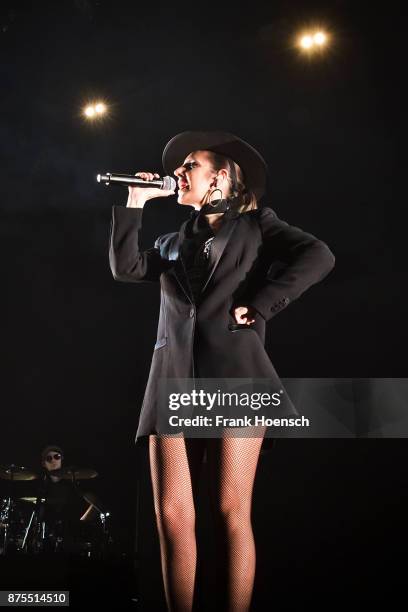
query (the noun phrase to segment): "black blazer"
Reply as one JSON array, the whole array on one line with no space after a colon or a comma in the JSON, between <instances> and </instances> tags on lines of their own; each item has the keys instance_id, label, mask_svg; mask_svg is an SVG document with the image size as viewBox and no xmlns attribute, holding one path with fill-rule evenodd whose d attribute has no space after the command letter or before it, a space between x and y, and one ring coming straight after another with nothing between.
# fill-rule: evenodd
<instances>
[{"instance_id":1,"label":"black blazer","mask_svg":"<svg viewBox=\"0 0 408 612\"><path fill-rule=\"evenodd\" d=\"M159 236L150 250L139 251L138 234L142 224L143 209L113 206L110 245L110 265L115 281L138 282L148 281L161 283L161 302L157 336L136 438L158 432L161 408L158 393L160 378L256 378L269 379L273 388L281 388L282 384L264 348L266 322L296 299L307 289L324 278L334 266L335 258L326 244L310 234L279 219L272 209L265 207L241 214L231 211L224 213L223 223L212 243L209 273L203 286L200 303L197 307L190 293L180 254L180 248L188 220L183 223L179 231ZM237 305L252 305L258 313L255 324L238 330L231 310Z\"/></svg>"}]
</instances>

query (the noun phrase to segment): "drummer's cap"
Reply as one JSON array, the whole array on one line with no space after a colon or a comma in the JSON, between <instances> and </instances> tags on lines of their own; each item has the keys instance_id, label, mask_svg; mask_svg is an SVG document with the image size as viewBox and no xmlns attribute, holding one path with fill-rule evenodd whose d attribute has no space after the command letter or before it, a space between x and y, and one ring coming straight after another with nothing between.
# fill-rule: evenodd
<instances>
[{"instance_id":1,"label":"drummer's cap","mask_svg":"<svg viewBox=\"0 0 408 612\"><path fill-rule=\"evenodd\" d=\"M42 464L45 460L45 459L50 452L56 452L61 454L62 459L64 455L63 451L60 446L54 445L49 445L43 449L41 453L41 458Z\"/></svg>"}]
</instances>

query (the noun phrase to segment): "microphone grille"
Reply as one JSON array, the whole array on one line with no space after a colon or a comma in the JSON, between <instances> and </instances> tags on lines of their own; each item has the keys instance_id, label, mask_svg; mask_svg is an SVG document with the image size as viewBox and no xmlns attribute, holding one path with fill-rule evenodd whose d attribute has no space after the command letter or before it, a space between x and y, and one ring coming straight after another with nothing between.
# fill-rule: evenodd
<instances>
[{"instance_id":1,"label":"microphone grille","mask_svg":"<svg viewBox=\"0 0 408 612\"><path fill-rule=\"evenodd\" d=\"M162 189L165 190L175 190L176 188L176 180L169 176L165 176L164 178L163 176L163 182Z\"/></svg>"}]
</instances>

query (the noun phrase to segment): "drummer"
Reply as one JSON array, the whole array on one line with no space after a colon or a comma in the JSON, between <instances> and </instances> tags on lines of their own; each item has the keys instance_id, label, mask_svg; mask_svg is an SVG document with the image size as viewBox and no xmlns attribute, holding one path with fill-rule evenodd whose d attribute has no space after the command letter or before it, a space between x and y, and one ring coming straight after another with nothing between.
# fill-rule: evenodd
<instances>
[{"instance_id":1,"label":"drummer","mask_svg":"<svg viewBox=\"0 0 408 612\"><path fill-rule=\"evenodd\" d=\"M92 520L97 514L92 504L85 501L82 493L77 486L70 481L63 477L63 467L64 453L61 447L54 445L49 445L41 451L41 462L44 472L44 476L39 496L45 500L43 517L49 534L56 538L61 538L64 542L64 548L77 534L79 521Z\"/></svg>"},{"instance_id":2,"label":"drummer","mask_svg":"<svg viewBox=\"0 0 408 612\"><path fill-rule=\"evenodd\" d=\"M49 445L42 450L41 455L41 464L46 473L46 480L48 481L47 492L47 501L55 505L66 504L75 500L77 506L80 499L82 507L84 501L83 494L76 488L72 486L71 482L62 478L62 473L64 453L61 447L54 445ZM79 520L88 520L98 512L92 513L94 506L89 502L83 513L79 515ZM57 487L53 487L52 484L57 484L64 483ZM75 495L72 494L75 490Z\"/></svg>"}]
</instances>

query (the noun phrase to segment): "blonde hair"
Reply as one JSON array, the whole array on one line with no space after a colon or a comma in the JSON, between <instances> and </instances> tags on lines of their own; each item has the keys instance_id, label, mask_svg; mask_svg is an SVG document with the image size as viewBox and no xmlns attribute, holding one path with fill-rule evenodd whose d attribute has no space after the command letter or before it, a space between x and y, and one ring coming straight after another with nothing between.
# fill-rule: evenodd
<instances>
[{"instance_id":1,"label":"blonde hair","mask_svg":"<svg viewBox=\"0 0 408 612\"><path fill-rule=\"evenodd\" d=\"M244 181L244 175L239 165L234 161L228 157L211 151L207 151L208 156L213 168L216 172L222 169L226 169L229 173L230 193L231 195L227 198L230 200L232 209L236 210L237 212L242 213L259 208L258 207L257 199L254 193L246 188Z\"/></svg>"}]
</instances>

